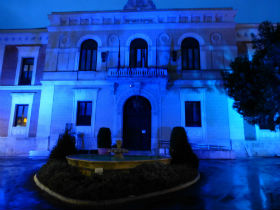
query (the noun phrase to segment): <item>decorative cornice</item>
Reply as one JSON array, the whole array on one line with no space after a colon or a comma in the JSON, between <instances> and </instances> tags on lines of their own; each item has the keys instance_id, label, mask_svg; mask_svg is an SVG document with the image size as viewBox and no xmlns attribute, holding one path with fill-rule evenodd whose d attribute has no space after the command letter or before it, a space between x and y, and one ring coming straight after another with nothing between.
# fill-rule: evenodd
<instances>
[{"instance_id":1,"label":"decorative cornice","mask_svg":"<svg viewBox=\"0 0 280 210\"><path fill-rule=\"evenodd\" d=\"M161 24L178 23L182 24L191 23L234 23L234 18L236 14L236 10L230 10L226 9L224 10L218 9L214 10L214 9L209 10L205 9L206 10L164 10L142 11L115 11L99 13L94 13L90 12L80 13L79 12L75 13L52 13L49 17L50 22L50 26L70 26L87 25L85 26L94 25L109 25L132 24Z\"/></svg>"},{"instance_id":2,"label":"decorative cornice","mask_svg":"<svg viewBox=\"0 0 280 210\"><path fill-rule=\"evenodd\" d=\"M14 32L13 33L9 32L7 32L4 30L0 30L0 44L5 44L24 45L34 45L47 44L48 42L48 32L38 32L36 33L26 32L23 30L14 30Z\"/></svg>"}]
</instances>

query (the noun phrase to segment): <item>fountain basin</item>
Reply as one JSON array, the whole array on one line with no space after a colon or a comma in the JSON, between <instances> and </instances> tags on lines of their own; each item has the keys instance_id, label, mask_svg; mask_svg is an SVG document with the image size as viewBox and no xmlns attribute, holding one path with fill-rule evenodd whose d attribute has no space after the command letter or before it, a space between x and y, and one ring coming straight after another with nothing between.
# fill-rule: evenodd
<instances>
[{"instance_id":1,"label":"fountain basin","mask_svg":"<svg viewBox=\"0 0 280 210\"><path fill-rule=\"evenodd\" d=\"M68 164L72 166L77 167L80 169L83 174L88 175L93 174L96 168L101 168L105 170L115 170L128 169L133 168L144 163L160 162L165 164L169 164L171 160L171 159L166 157L152 156L143 156L125 155L123 159L119 159L114 157L115 156L107 155L103 155L83 154L80 154L76 155L71 155L66 157Z\"/></svg>"}]
</instances>

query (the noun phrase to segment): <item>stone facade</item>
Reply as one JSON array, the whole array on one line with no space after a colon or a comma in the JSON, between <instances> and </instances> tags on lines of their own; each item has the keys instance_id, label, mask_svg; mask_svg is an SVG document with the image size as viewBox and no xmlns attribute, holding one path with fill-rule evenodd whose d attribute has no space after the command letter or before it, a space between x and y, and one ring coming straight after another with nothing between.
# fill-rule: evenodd
<instances>
[{"instance_id":1,"label":"stone facade","mask_svg":"<svg viewBox=\"0 0 280 210\"><path fill-rule=\"evenodd\" d=\"M83 149L97 149L96 139L99 128L108 126L112 132L113 141L124 138L124 131L132 115L127 115L126 105L128 100L136 96L144 98L150 107L148 121L147 128L142 128L141 135L145 136L149 148L146 152L155 153L159 151L161 143L169 140L171 131L174 126L185 126L191 143L198 148L207 147L212 145L233 150L237 157L252 155L276 155L279 151L276 142L279 134L248 125L232 108L232 101L225 95L221 83L221 70L230 69L229 64L238 54L247 53L252 54L251 35L257 33L257 25L248 25L236 24L234 20L237 11L229 8L214 9L157 10L152 1L128 1L123 11L53 13L49 15L50 25L47 29L21 30L0 30L0 155L9 155L28 154L31 150L43 151L51 149L56 143L59 135L64 131L66 124L72 124L77 135L82 133L84 137ZM81 71L81 65L83 61L82 46L88 40L93 40L97 47L92 51L96 52L96 68L89 71ZM144 40L147 46L139 59L145 56L147 65L131 66L132 46L135 40ZM91 117L88 125L78 126L79 102L87 102L90 106ZM30 85L20 85L24 58L32 58L33 64ZM16 126L15 122L18 105L27 105L26 125ZM190 47L187 55L192 57L184 57L183 42L191 40L199 45L196 49ZM186 71L183 66L186 58L196 63ZM190 116L193 121L199 116L199 124L188 125L186 118ZM188 116L186 107L193 107L192 114ZM142 50L136 47L136 54Z\"/></svg>"}]
</instances>

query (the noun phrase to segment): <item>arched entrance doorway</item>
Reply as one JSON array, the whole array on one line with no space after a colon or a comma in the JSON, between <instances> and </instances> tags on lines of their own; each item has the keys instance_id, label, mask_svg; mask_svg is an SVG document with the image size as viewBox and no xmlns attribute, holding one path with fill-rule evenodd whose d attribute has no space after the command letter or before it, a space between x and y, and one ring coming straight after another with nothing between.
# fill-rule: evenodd
<instances>
[{"instance_id":1,"label":"arched entrance doorway","mask_svg":"<svg viewBox=\"0 0 280 210\"><path fill-rule=\"evenodd\" d=\"M123 115L123 145L125 149L132 150L151 150L151 106L149 101L145 98L141 96L131 96L126 102L124 106Z\"/></svg>"}]
</instances>

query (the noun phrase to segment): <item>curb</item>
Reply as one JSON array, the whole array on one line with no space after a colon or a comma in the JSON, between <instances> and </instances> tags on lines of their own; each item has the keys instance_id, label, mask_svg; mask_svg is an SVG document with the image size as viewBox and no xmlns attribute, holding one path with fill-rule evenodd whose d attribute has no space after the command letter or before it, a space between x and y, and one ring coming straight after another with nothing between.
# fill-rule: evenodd
<instances>
[{"instance_id":1,"label":"curb","mask_svg":"<svg viewBox=\"0 0 280 210\"><path fill-rule=\"evenodd\" d=\"M196 183L200 178L199 172L195 179L191 181L178 186L161 191L154 192L138 196L128 197L110 200L105 200L97 202L98 201L82 200L74 199L66 197L53 191L41 183L38 179L35 173L34 177L34 181L37 186L43 191L47 193L51 196L63 202L68 204L72 204L80 206L101 207L111 206L112 205L123 204L127 202L135 201L143 199L151 198L157 196L159 196L178 191L188 187Z\"/></svg>"}]
</instances>

